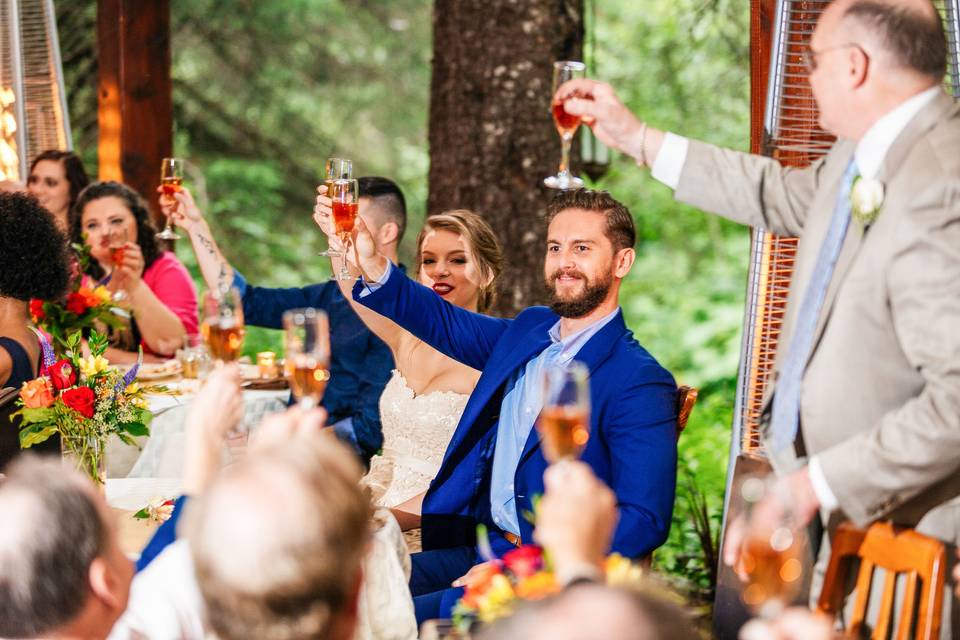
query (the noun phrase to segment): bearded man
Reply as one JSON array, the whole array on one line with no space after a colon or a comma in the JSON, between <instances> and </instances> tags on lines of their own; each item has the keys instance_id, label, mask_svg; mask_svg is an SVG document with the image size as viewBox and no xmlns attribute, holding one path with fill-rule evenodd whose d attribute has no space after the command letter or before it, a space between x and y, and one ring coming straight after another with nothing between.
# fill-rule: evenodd
<instances>
[{"instance_id":1,"label":"bearded man","mask_svg":"<svg viewBox=\"0 0 960 640\"><path fill-rule=\"evenodd\" d=\"M590 438L581 457L616 494L620 517L611 549L629 557L646 556L666 540L671 520L676 480L676 385L674 379L633 337L625 325L618 301L620 286L634 263L635 228L629 210L606 193L581 190L562 194L550 204L544 273L552 307L530 307L511 320L484 316L455 307L408 278L377 252L372 239L361 224L356 239L356 258L363 277L354 290L356 300L392 320L443 353L482 372L449 445L440 470L423 500L422 518L424 552L414 555L411 590L415 597L418 621L446 616L461 591L450 586L481 560L476 545L476 525L485 524L495 553L500 554L532 540L532 525L524 515L533 511L532 498L544 493L543 474L547 466L534 424L542 408L542 374L549 367L566 367L575 359L590 369Z\"/></svg>"}]
</instances>

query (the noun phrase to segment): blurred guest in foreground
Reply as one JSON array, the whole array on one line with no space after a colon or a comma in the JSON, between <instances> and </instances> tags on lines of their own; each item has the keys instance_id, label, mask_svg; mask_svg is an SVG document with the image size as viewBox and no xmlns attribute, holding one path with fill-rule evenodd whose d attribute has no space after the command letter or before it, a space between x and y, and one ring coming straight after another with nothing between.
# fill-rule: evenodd
<instances>
[{"instance_id":1,"label":"blurred guest in foreground","mask_svg":"<svg viewBox=\"0 0 960 640\"><path fill-rule=\"evenodd\" d=\"M32 454L26 454L7 468L5 480L0 480L0 508L5 524L0 530L0 638L105 638L126 607L134 567L119 548L116 525L102 497L83 476L54 459L45 460Z\"/></svg>"},{"instance_id":2,"label":"blurred guest in foreground","mask_svg":"<svg viewBox=\"0 0 960 640\"><path fill-rule=\"evenodd\" d=\"M54 299L64 294L69 278L69 262L64 235L57 229L52 219L35 199L24 194L0 193L0 389L7 387L19 388L23 383L38 376L40 365L41 351L37 336L32 332L28 305L31 298ZM12 404L0 411L0 472L5 463L20 452L18 430L8 417L13 408ZM54 437L35 447L40 450L59 451L59 438Z\"/></svg>"},{"instance_id":3,"label":"blurred guest in foreground","mask_svg":"<svg viewBox=\"0 0 960 640\"><path fill-rule=\"evenodd\" d=\"M120 183L111 181L93 183L81 192L71 214L71 237L74 242L86 242L93 259L87 269L87 274L99 280L108 278L107 288L114 292L115 301L130 310L132 317L129 326L111 336L113 345L106 355L113 362L129 362L135 360L137 348L142 345L147 353L168 356L181 346L185 335L198 333L197 292L188 271L172 252L164 250L155 237L156 231L151 221L146 203L133 189Z\"/></svg>"},{"instance_id":4,"label":"blurred guest in foreground","mask_svg":"<svg viewBox=\"0 0 960 640\"><path fill-rule=\"evenodd\" d=\"M37 155L32 162L27 183L27 191L38 199L40 203L52 214L58 226L62 231L67 232L69 225L69 213L76 201L79 194L90 182L87 174L79 157L71 151L47 150Z\"/></svg>"}]
</instances>

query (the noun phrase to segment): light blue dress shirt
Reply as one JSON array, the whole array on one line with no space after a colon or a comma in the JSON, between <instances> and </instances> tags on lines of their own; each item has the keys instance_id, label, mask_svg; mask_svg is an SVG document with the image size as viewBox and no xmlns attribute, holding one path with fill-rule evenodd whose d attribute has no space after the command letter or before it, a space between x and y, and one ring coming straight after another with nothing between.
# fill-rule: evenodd
<instances>
[{"instance_id":1,"label":"light blue dress shirt","mask_svg":"<svg viewBox=\"0 0 960 640\"><path fill-rule=\"evenodd\" d=\"M559 319L549 330L550 345L513 375L502 402L492 466L491 491L491 514L494 522L500 529L519 535L520 531L514 491L514 476L527 440L543 405L542 390L542 373L548 366L567 366L587 342L619 313L618 309L585 328L561 340Z\"/></svg>"}]
</instances>

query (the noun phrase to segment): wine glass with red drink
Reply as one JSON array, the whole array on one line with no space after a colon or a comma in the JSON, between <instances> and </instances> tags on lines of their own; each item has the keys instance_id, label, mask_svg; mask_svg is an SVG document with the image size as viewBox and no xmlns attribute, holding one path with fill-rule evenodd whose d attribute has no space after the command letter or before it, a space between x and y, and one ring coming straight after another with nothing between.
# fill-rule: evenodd
<instances>
[{"instance_id":1,"label":"wine glass with red drink","mask_svg":"<svg viewBox=\"0 0 960 640\"><path fill-rule=\"evenodd\" d=\"M340 240L345 252L352 235L358 213L359 194L358 189L358 181L354 179L341 179L333 182L331 190L332 208L332 215L336 233ZM335 277L339 280L351 280L355 279L348 269L345 256Z\"/></svg>"},{"instance_id":2,"label":"wine glass with red drink","mask_svg":"<svg viewBox=\"0 0 960 640\"><path fill-rule=\"evenodd\" d=\"M575 190L583 187L583 181L570 173L569 166L570 147L574 136L581 122L581 118L570 114L565 111L562 100L554 99L551 105L553 119L561 139L562 149L561 160L557 174L546 178L543 183L548 187L563 190ZM557 89L568 80L585 77L585 64L578 61L558 61L554 63L553 75L552 96L556 96Z\"/></svg>"},{"instance_id":3,"label":"wine glass with red drink","mask_svg":"<svg viewBox=\"0 0 960 640\"><path fill-rule=\"evenodd\" d=\"M328 158L325 163L324 176L324 183L326 187L326 195L332 198L334 183L338 180L348 180L352 178L352 161L347 159L339 158ZM328 249L318 254L319 256L332 257L338 257L342 255L339 251L328 247Z\"/></svg>"},{"instance_id":4,"label":"wine glass with red drink","mask_svg":"<svg viewBox=\"0 0 960 640\"><path fill-rule=\"evenodd\" d=\"M180 191L182 187L183 177L183 160L178 158L163 158L161 166L161 190L163 195L172 198L174 194ZM173 229L168 215L164 229L156 235L157 238L167 240L175 240L181 238Z\"/></svg>"}]
</instances>

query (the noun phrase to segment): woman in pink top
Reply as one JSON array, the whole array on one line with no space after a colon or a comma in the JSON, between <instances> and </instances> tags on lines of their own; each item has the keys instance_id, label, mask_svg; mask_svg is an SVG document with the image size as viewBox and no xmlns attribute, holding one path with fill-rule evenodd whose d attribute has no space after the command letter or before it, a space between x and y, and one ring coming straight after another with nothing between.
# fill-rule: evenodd
<instances>
[{"instance_id":1,"label":"woman in pink top","mask_svg":"<svg viewBox=\"0 0 960 640\"><path fill-rule=\"evenodd\" d=\"M106 356L114 362L131 361L139 345L143 346L145 352L168 357L182 344L185 335L198 333L197 292L188 271L172 252L164 250L157 239L145 201L132 188L117 182L94 182L81 192L71 213L71 237L73 241L87 243L93 259L87 268L87 273L98 280L109 279L107 287L114 292L119 303L131 311L132 320L128 331L121 331L112 337L114 346Z\"/></svg>"}]
</instances>

